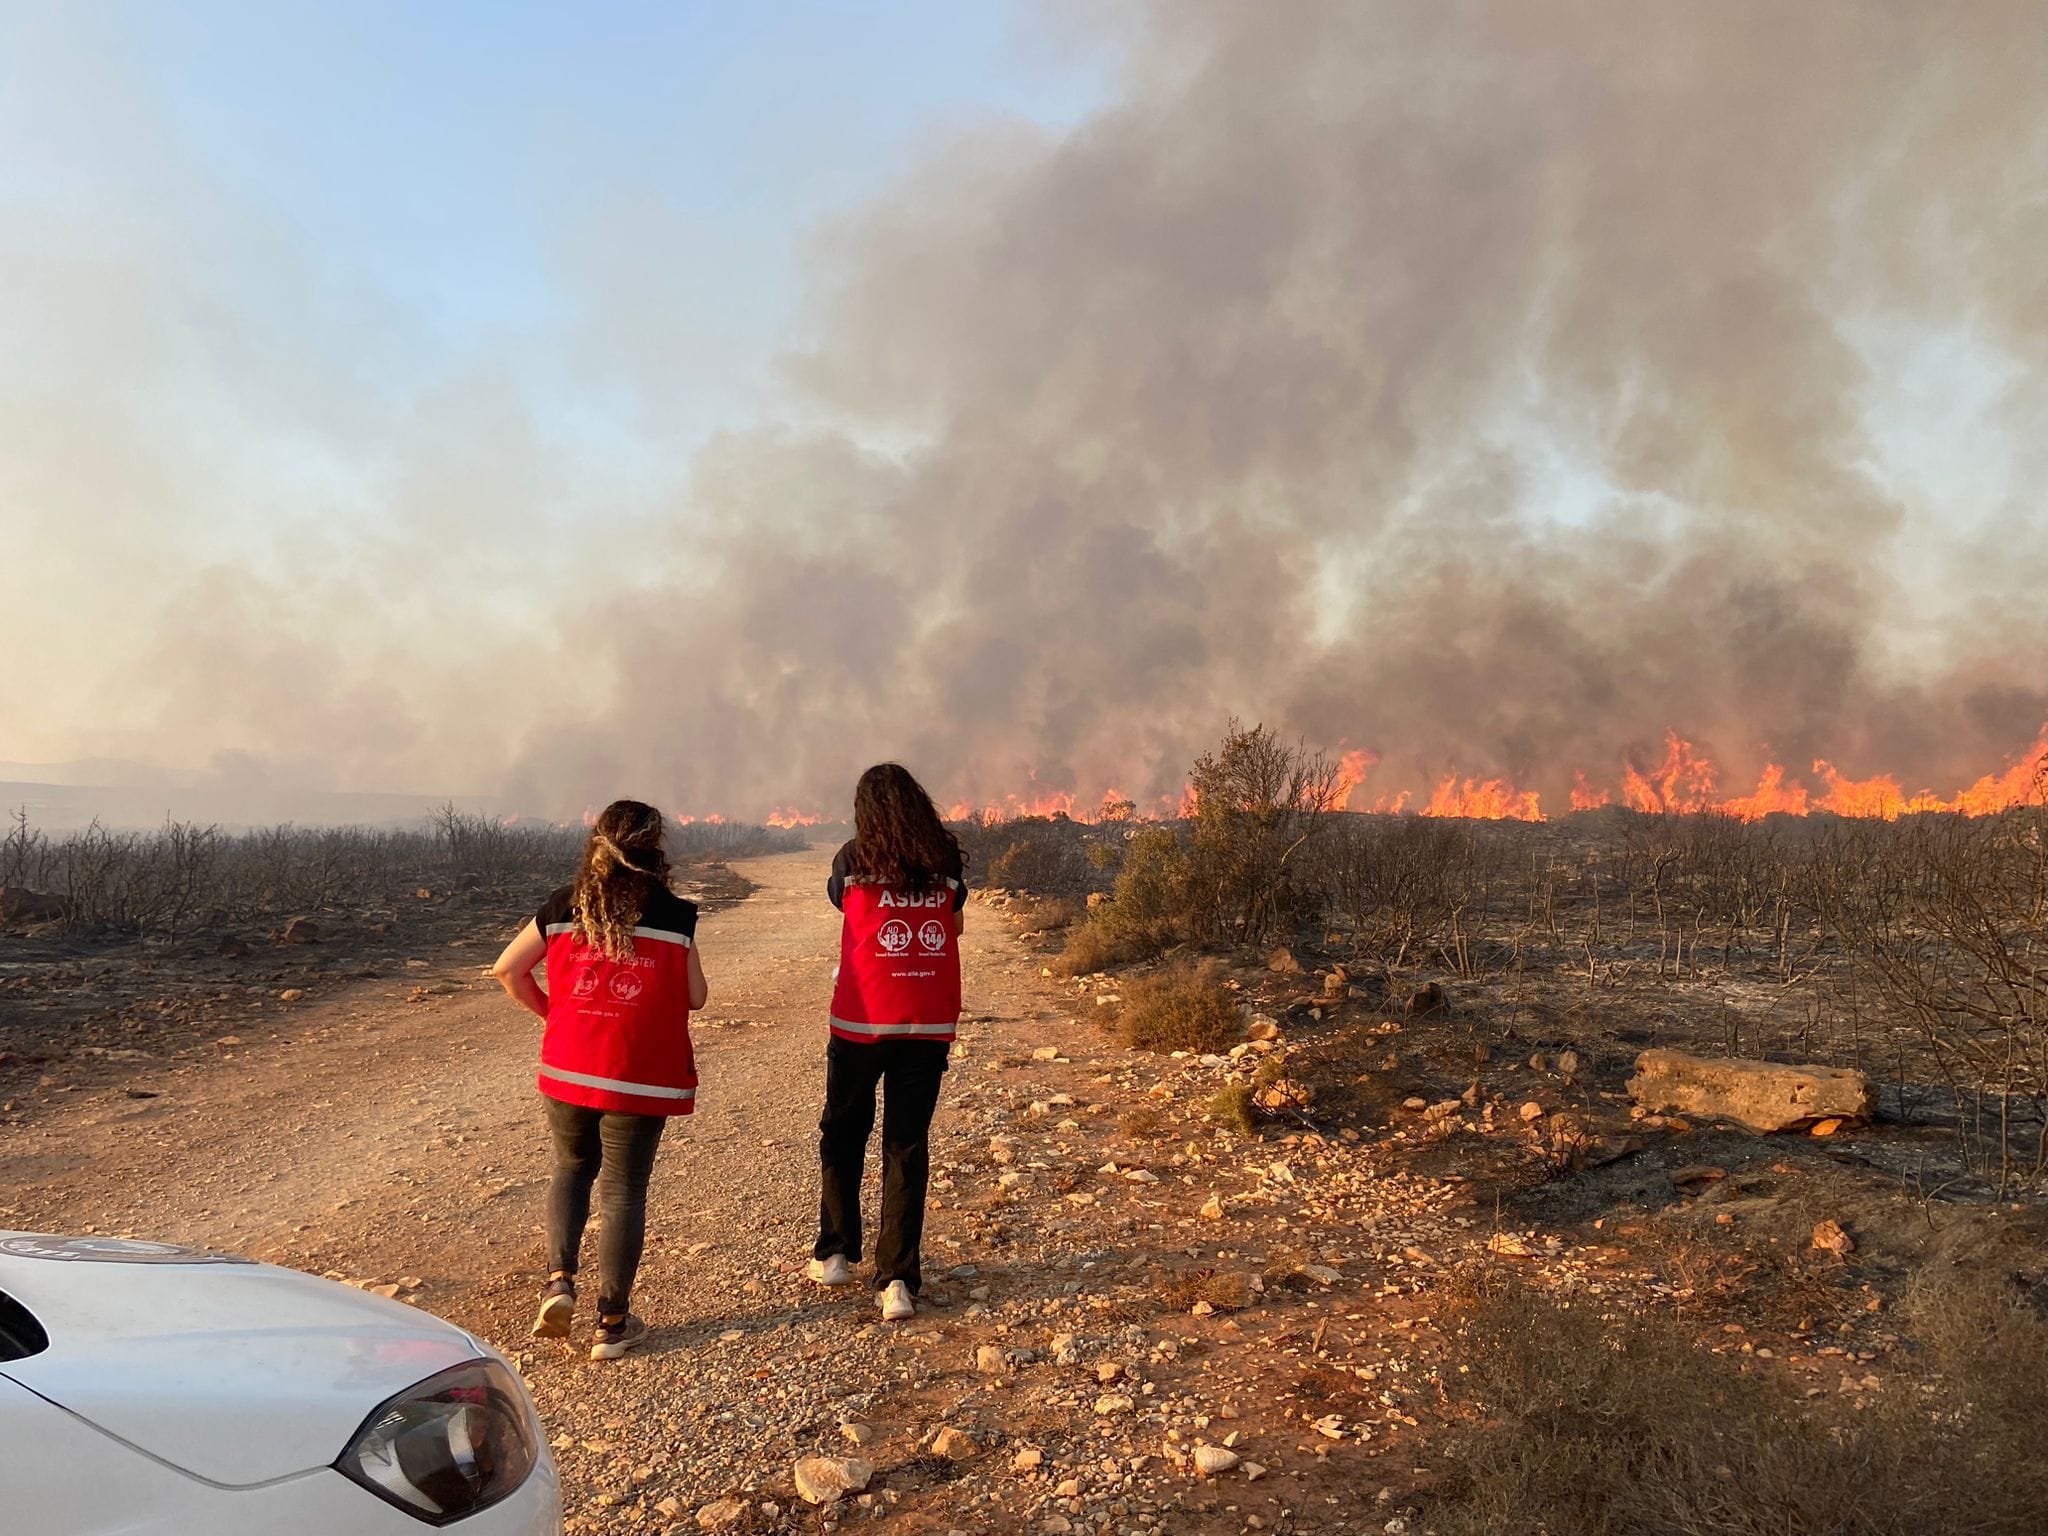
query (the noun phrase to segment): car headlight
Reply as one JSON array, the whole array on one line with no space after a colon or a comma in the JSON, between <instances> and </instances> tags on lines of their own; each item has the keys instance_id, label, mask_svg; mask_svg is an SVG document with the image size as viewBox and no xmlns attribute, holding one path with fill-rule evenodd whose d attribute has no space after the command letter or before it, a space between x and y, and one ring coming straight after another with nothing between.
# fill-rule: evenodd
<instances>
[{"instance_id":1,"label":"car headlight","mask_svg":"<svg viewBox=\"0 0 2048 1536\"><path fill-rule=\"evenodd\" d=\"M422 1521L439 1527L461 1519L508 1497L524 1482L539 1458L537 1429L521 1385L508 1369L494 1360L477 1360L443 1371L385 1402L368 1417L334 1467L354 1482Z\"/></svg>"}]
</instances>

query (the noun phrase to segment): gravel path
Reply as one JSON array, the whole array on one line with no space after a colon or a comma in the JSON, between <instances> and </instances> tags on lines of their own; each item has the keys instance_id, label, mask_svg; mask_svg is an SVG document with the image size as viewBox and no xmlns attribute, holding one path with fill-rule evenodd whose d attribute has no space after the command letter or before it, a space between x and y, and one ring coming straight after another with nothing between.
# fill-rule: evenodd
<instances>
[{"instance_id":1,"label":"gravel path","mask_svg":"<svg viewBox=\"0 0 2048 1536\"><path fill-rule=\"evenodd\" d=\"M805 1530L876 1523L901 1531L1167 1532L1388 1530L1417 1477L1408 1435L1436 1401L1420 1295L1467 1222L1460 1187L1403 1172L1375 1149L1311 1136L1249 1145L1202 1130L1190 1110L1212 1088L1217 1065L1131 1055L1094 1028L1088 989L1050 981L1009 920L975 905L965 937L968 1013L936 1129L927 1303L913 1323L884 1327L865 1289L823 1294L801 1279L815 1213L815 1125L838 916L821 894L830 853L820 849L739 864L758 890L699 930L713 1001L697 1025L703 1086L698 1114L673 1126L656 1173L637 1306L655 1328L644 1351L612 1366L525 1337L538 1269L545 1144L531 1080L538 1028L474 968L522 914L392 980L339 990L204 1059L139 1064L126 1084L49 1082L0 1129L0 1225L119 1232L228 1248L385 1290L468 1326L518 1356L556 1443L574 1531ZM811 1454L866 1462L871 1480L837 1505L817 1510L799 1497L792 1466Z\"/></svg>"}]
</instances>

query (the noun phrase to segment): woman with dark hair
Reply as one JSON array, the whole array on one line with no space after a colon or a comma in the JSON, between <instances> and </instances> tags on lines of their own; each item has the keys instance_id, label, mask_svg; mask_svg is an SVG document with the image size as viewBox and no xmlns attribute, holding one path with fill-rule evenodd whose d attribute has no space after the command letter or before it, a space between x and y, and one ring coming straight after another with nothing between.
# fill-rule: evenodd
<instances>
[{"instance_id":1,"label":"woman with dark hair","mask_svg":"<svg viewBox=\"0 0 2048 1536\"><path fill-rule=\"evenodd\" d=\"M692 1113L697 1080L687 1019L706 1002L707 987L694 939L697 908L670 890L662 813L647 804L623 799L606 807L593 826L574 882L555 891L503 952L492 969L509 994L545 1021L538 1078L553 1140L554 1168L546 1200L550 1271L532 1331L536 1337L566 1337L574 1315L579 1256L595 1184L603 1216L598 1255L600 1286L591 1358L615 1360L642 1340L647 1326L628 1309L643 1246L647 1187L667 1117ZM547 989L532 975L545 959Z\"/></svg>"},{"instance_id":2,"label":"woman with dark hair","mask_svg":"<svg viewBox=\"0 0 2048 1536\"><path fill-rule=\"evenodd\" d=\"M921 784L902 766L886 762L866 770L856 786L853 839L842 847L833 863L827 894L843 914L841 952L831 1010L820 1146L822 1190L819 1234L808 1273L823 1286L847 1286L862 1250L860 1191L866 1148L875 1119L877 1087L882 1087L882 1206L874 1282L885 1321L912 1317L921 1283L920 1251L929 1169L928 1134L961 1009L959 938L966 895L962 851Z\"/></svg>"}]
</instances>

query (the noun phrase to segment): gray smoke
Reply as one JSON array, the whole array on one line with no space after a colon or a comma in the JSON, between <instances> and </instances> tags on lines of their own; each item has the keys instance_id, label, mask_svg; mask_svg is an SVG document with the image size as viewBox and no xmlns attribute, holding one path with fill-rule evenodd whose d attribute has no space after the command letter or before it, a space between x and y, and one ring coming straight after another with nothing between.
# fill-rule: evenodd
<instances>
[{"instance_id":1,"label":"gray smoke","mask_svg":"<svg viewBox=\"0 0 2048 1536\"><path fill-rule=\"evenodd\" d=\"M283 762L321 762L342 742L350 780L411 789L432 773L557 812L631 791L679 808L843 810L854 773L883 755L911 762L946 802L1052 790L1167 795L1231 713L1384 756L1367 792L1423 788L1439 774L1509 775L1559 809L1575 767L1613 783L1625 752L1654 761L1669 726L1709 749L1738 793L1768 757L1954 789L2030 743L2048 715L2048 516L2048 36L2038 4L1724 3L1161 0L1152 6L1062 10L1066 26L1115 28L1129 67L1116 103L1061 137L997 125L949 142L907 181L818 235L805 340L786 360L783 423L716 441L659 504L604 508L549 613L407 631L399 614L377 672L308 648L241 672L228 661L277 600L275 584L232 581L194 610L167 687L217 722L276 721L262 748ZM514 422L509 458L440 464L437 488L473 505L464 472L486 473L514 508L539 499L546 457ZM356 565L323 602L386 601ZM525 692L478 684L502 663L525 670ZM315 676L317 704L275 680Z\"/></svg>"},{"instance_id":2,"label":"gray smoke","mask_svg":"<svg viewBox=\"0 0 2048 1536\"><path fill-rule=\"evenodd\" d=\"M1962 372L2016 366L2001 433L2039 455L2048 306L2048 48L2036 6L1179 3L1152 8L1125 99L1061 141L970 140L833 233L821 278L816 340L789 369L833 428L726 443L698 469L668 580L629 616L617 664L637 673L692 656L673 711L589 720L627 778L686 762L693 792L752 782L829 806L865 758L899 753L963 800L1049 786L1160 794L1231 712L1386 755L1369 788L1415 787L1444 772L1512 775L1558 804L1575 766L1613 782L1625 750L1654 761L1671 726L1715 752L1730 792L1746 791L1768 753L1802 771L1815 756L1951 789L2030 743L2048 711L2039 478L2016 473L1993 517L1978 519L1882 472L1888 390L1864 333L1970 337ZM561 773L561 755L538 748L525 765L537 787ZM1557 507L1559 458L1586 492Z\"/></svg>"}]
</instances>

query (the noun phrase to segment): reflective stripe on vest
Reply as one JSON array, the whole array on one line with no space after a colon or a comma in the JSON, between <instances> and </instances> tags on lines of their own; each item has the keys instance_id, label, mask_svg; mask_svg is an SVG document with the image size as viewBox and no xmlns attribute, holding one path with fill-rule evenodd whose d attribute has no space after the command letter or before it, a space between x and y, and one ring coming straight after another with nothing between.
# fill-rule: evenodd
<instances>
[{"instance_id":1,"label":"reflective stripe on vest","mask_svg":"<svg viewBox=\"0 0 2048 1536\"><path fill-rule=\"evenodd\" d=\"M656 924L632 928L634 954L616 961L589 944L573 922L547 923L548 1013L538 1077L540 1092L562 1101L604 1111L658 1115L683 1115L693 1111L697 1078L688 1026L688 983L695 950L687 933Z\"/></svg>"},{"instance_id":2,"label":"reflective stripe on vest","mask_svg":"<svg viewBox=\"0 0 2048 1536\"><path fill-rule=\"evenodd\" d=\"M831 1029L837 1032L871 1038L918 1036L940 1036L951 1038L956 1034L956 1025L952 1023L873 1024L850 1021L832 1015L829 1021Z\"/></svg>"},{"instance_id":3,"label":"reflective stripe on vest","mask_svg":"<svg viewBox=\"0 0 2048 1536\"><path fill-rule=\"evenodd\" d=\"M678 1100L694 1100L695 1090L691 1088L679 1088L637 1083L594 1075L570 1071L543 1063L540 1068L540 1076L576 1085L630 1095Z\"/></svg>"},{"instance_id":4,"label":"reflective stripe on vest","mask_svg":"<svg viewBox=\"0 0 2048 1536\"><path fill-rule=\"evenodd\" d=\"M630 931L635 939L644 939L677 944L687 948L692 946L692 937L672 931L643 927L636 927ZM544 931L544 936L549 938L565 935L576 937L581 935L581 929L574 923L549 924Z\"/></svg>"}]
</instances>

